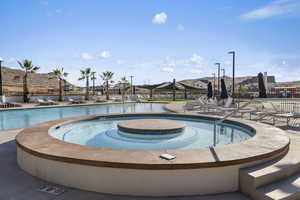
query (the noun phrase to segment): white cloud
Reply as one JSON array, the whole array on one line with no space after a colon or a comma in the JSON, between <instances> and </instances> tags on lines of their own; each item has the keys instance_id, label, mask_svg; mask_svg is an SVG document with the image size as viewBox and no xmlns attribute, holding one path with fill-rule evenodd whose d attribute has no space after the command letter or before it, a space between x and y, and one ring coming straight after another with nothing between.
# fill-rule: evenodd
<instances>
[{"instance_id":1,"label":"white cloud","mask_svg":"<svg viewBox=\"0 0 300 200\"><path fill-rule=\"evenodd\" d=\"M192 69L190 72L193 74L201 74L202 72L202 70L198 69Z\"/></svg>"},{"instance_id":2,"label":"white cloud","mask_svg":"<svg viewBox=\"0 0 300 200\"><path fill-rule=\"evenodd\" d=\"M92 60L93 58L93 56L87 53L82 53L81 55L82 59L87 60Z\"/></svg>"},{"instance_id":3,"label":"white cloud","mask_svg":"<svg viewBox=\"0 0 300 200\"><path fill-rule=\"evenodd\" d=\"M109 51L105 50L101 52L100 55L101 58L107 58L111 56L111 53Z\"/></svg>"},{"instance_id":4,"label":"white cloud","mask_svg":"<svg viewBox=\"0 0 300 200\"><path fill-rule=\"evenodd\" d=\"M184 31L185 28L182 24L178 24L177 26L177 30L180 31Z\"/></svg>"},{"instance_id":5,"label":"white cloud","mask_svg":"<svg viewBox=\"0 0 300 200\"><path fill-rule=\"evenodd\" d=\"M17 61L17 59L15 58L10 58L5 62L10 63L16 63Z\"/></svg>"},{"instance_id":6,"label":"white cloud","mask_svg":"<svg viewBox=\"0 0 300 200\"><path fill-rule=\"evenodd\" d=\"M164 72L174 72L174 68L172 67L163 67L162 70Z\"/></svg>"},{"instance_id":7,"label":"white cloud","mask_svg":"<svg viewBox=\"0 0 300 200\"><path fill-rule=\"evenodd\" d=\"M155 24L162 24L166 23L167 19L167 14L163 12L156 14L153 18L152 22Z\"/></svg>"},{"instance_id":8,"label":"white cloud","mask_svg":"<svg viewBox=\"0 0 300 200\"><path fill-rule=\"evenodd\" d=\"M251 11L242 15L241 16L242 19L247 20L254 20L270 18L275 16L291 14L297 14L300 10L300 1L298 0L275 0L265 6Z\"/></svg>"},{"instance_id":9,"label":"white cloud","mask_svg":"<svg viewBox=\"0 0 300 200\"><path fill-rule=\"evenodd\" d=\"M195 64L199 64L203 63L204 59L204 58L199 55L195 54L194 53L190 59L190 63L191 62Z\"/></svg>"}]
</instances>

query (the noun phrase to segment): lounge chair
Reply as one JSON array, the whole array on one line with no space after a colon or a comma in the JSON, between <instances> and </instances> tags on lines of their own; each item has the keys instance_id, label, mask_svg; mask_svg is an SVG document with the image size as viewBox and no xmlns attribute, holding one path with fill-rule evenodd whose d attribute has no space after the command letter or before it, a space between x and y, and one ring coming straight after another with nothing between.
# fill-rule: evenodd
<instances>
[{"instance_id":1,"label":"lounge chair","mask_svg":"<svg viewBox=\"0 0 300 200\"><path fill-rule=\"evenodd\" d=\"M227 97L225 104L222 106L219 105L217 100L215 99L210 100L210 103L209 103L203 107L206 108L208 112L209 111L213 110L213 112L216 112L216 110L219 112L223 112L236 110L237 109L236 107L232 107L232 104L233 100L230 96L228 99Z\"/></svg>"},{"instance_id":2,"label":"lounge chair","mask_svg":"<svg viewBox=\"0 0 300 200\"><path fill-rule=\"evenodd\" d=\"M97 103L107 102L105 101L107 101L105 97L99 96L97 96L94 101Z\"/></svg>"},{"instance_id":3,"label":"lounge chair","mask_svg":"<svg viewBox=\"0 0 300 200\"><path fill-rule=\"evenodd\" d=\"M6 98L4 97L6 96L2 96L2 102L0 104L0 108L5 108L18 107L22 107L22 105L18 103L12 102L7 102Z\"/></svg>"},{"instance_id":4,"label":"lounge chair","mask_svg":"<svg viewBox=\"0 0 300 200\"><path fill-rule=\"evenodd\" d=\"M120 97L116 96L118 97L113 97L112 100L116 102L122 102L122 100L123 102L122 97Z\"/></svg>"},{"instance_id":5,"label":"lounge chair","mask_svg":"<svg viewBox=\"0 0 300 200\"><path fill-rule=\"evenodd\" d=\"M187 102L186 103L184 106L184 110L187 111L196 111L206 109L209 107L208 102L209 101L205 101L203 98L199 98L193 101Z\"/></svg>"},{"instance_id":6,"label":"lounge chair","mask_svg":"<svg viewBox=\"0 0 300 200\"><path fill-rule=\"evenodd\" d=\"M51 105L49 103L42 99L37 99L37 104L38 102L37 106L42 106Z\"/></svg>"},{"instance_id":7,"label":"lounge chair","mask_svg":"<svg viewBox=\"0 0 300 200\"><path fill-rule=\"evenodd\" d=\"M68 102L71 104L81 104L85 103L85 101L78 99L68 98Z\"/></svg>"},{"instance_id":8,"label":"lounge chair","mask_svg":"<svg viewBox=\"0 0 300 200\"><path fill-rule=\"evenodd\" d=\"M49 98L45 100L47 102L52 105L57 105L58 103L53 100Z\"/></svg>"},{"instance_id":9,"label":"lounge chair","mask_svg":"<svg viewBox=\"0 0 300 200\"><path fill-rule=\"evenodd\" d=\"M55 105L57 104L53 101L52 100L48 101L50 100L39 99L38 97L37 102L38 103L37 106L44 106Z\"/></svg>"},{"instance_id":10,"label":"lounge chair","mask_svg":"<svg viewBox=\"0 0 300 200\"><path fill-rule=\"evenodd\" d=\"M249 112L250 116L250 120L253 120L260 121L267 118L272 119L273 119L273 125L275 125L276 117L277 116L288 116L286 112L279 111L273 103L268 101L263 101L262 103L261 101L262 109L260 110L254 110ZM257 117L253 119L252 116L252 115L256 115Z\"/></svg>"}]
</instances>

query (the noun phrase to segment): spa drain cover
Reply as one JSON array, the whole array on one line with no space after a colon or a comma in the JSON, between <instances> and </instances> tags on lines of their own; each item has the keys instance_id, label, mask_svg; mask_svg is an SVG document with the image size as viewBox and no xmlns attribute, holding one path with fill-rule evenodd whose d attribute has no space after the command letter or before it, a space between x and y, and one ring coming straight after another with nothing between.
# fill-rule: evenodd
<instances>
[{"instance_id":1,"label":"spa drain cover","mask_svg":"<svg viewBox=\"0 0 300 200\"><path fill-rule=\"evenodd\" d=\"M57 196L60 195L65 192L65 189L61 188L57 186L49 185L41 185L37 190L41 192L43 192Z\"/></svg>"}]
</instances>

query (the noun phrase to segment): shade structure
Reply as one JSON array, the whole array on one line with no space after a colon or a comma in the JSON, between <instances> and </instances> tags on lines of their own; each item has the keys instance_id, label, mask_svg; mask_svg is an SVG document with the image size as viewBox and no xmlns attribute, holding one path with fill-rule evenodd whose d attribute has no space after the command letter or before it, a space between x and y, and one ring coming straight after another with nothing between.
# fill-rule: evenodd
<instances>
[{"instance_id":1,"label":"shade structure","mask_svg":"<svg viewBox=\"0 0 300 200\"><path fill-rule=\"evenodd\" d=\"M153 94L153 90L159 86L163 84L155 84L153 85L142 85L137 87L140 88L151 90L150 91L150 98L152 98Z\"/></svg>"},{"instance_id":2,"label":"shade structure","mask_svg":"<svg viewBox=\"0 0 300 200\"><path fill-rule=\"evenodd\" d=\"M204 89L192 86L179 82L175 82L175 87L173 82L168 82L164 83L154 89L161 90L173 90L174 87L176 91L177 90L185 90L183 89L190 90L202 90Z\"/></svg>"},{"instance_id":3,"label":"shade structure","mask_svg":"<svg viewBox=\"0 0 300 200\"><path fill-rule=\"evenodd\" d=\"M260 72L258 75L258 82L259 94L259 98L267 98L266 89L265 87L263 74Z\"/></svg>"},{"instance_id":4,"label":"shade structure","mask_svg":"<svg viewBox=\"0 0 300 200\"><path fill-rule=\"evenodd\" d=\"M173 91L173 100L175 100L176 91L180 91L180 90L184 91L184 95L186 100L187 98L187 91L190 90L202 90L204 89L188 85L184 83L178 82L177 83L175 79L174 78L173 82L168 82L164 83L161 85L155 88L157 90L169 90Z\"/></svg>"},{"instance_id":5,"label":"shade structure","mask_svg":"<svg viewBox=\"0 0 300 200\"><path fill-rule=\"evenodd\" d=\"M207 90L208 90L207 94L207 98L209 99L213 97L213 91L212 84L210 81L207 85Z\"/></svg>"},{"instance_id":6,"label":"shade structure","mask_svg":"<svg viewBox=\"0 0 300 200\"><path fill-rule=\"evenodd\" d=\"M223 99L227 99L228 97L228 95L225 83L224 79L221 79L221 93L220 98Z\"/></svg>"}]
</instances>

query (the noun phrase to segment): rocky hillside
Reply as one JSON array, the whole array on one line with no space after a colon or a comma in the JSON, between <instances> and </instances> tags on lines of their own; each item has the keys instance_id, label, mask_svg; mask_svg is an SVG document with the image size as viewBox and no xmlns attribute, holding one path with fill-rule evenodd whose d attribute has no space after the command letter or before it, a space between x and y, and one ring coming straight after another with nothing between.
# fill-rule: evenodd
<instances>
[{"instance_id":1,"label":"rocky hillside","mask_svg":"<svg viewBox=\"0 0 300 200\"><path fill-rule=\"evenodd\" d=\"M258 83L258 81L257 76L246 76L244 77L236 77L235 80L235 86L241 85L244 86L248 86L257 87ZM194 86L200 87L199 86L203 85L205 88L208 82L214 82L214 78L212 77L202 77L204 78L194 79L180 81ZM230 77L225 77L225 85L226 83L227 87L231 87L232 83L232 78ZM268 81L268 84L272 85L276 83L275 81L275 77L273 76L269 76L267 77ZM216 85L217 83L217 77L216 79Z\"/></svg>"},{"instance_id":2,"label":"rocky hillside","mask_svg":"<svg viewBox=\"0 0 300 200\"><path fill-rule=\"evenodd\" d=\"M44 92L48 92L49 90L56 91L58 90L59 86L59 82L57 77L52 73L47 73L45 74L41 73L38 73L34 74L30 74L28 77L28 85L31 91L33 92L37 92L41 93ZM4 90L4 92L20 92L22 91L23 83L24 72L22 70L7 68L9 67L2 67L2 82ZM70 86L68 87L73 87L73 85L69 83L66 84Z\"/></svg>"}]
</instances>

